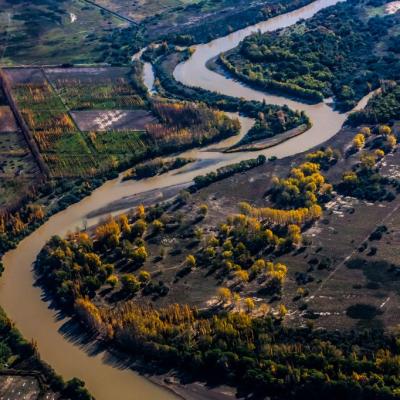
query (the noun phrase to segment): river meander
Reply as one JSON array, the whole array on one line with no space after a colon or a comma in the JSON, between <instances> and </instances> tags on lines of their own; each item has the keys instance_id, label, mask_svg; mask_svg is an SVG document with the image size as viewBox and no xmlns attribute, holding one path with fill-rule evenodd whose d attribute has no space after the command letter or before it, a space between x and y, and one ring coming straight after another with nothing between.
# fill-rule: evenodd
<instances>
[{"instance_id":1,"label":"river meander","mask_svg":"<svg viewBox=\"0 0 400 400\"><path fill-rule=\"evenodd\" d=\"M205 149L193 149L181 155L197 158L195 164L186 166L179 171L173 171L161 176L139 181L121 181L121 177L106 183L80 202L53 216L42 226L22 241L17 248L7 253L3 259L5 271L0 281L0 304L25 337L34 339L41 355L55 370L66 378L77 376L85 381L88 388L98 400L171 400L176 398L173 394L157 386L128 368L121 366L107 351L93 352L68 332L68 321L60 317L55 310L50 309L43 299L43 294L40 288L34 286L34 277L32 265L39 251L53 235L62 235L83 225L89 214L127 197L177 185L186 184L198 175L204 174L224 165L255 157L259 154L270 156L284 157L304 151L325 141L337 133L347 116L334 111L326 104L308 105L280 96L269 95L252 89L207 69L206 62L220 53L236 46L244 37L257 30L264 32L286 27L302 19L309 18L318 11L337 2L337 0L318 0L313 3L295 11L271 19L203 45L196 46L196 50L192 58L177 67L174 74L177 80L190 86L196 86L234 96L276 104L286 104L293 109L304 110L311 118L313 127L305 133L269 149L258 152L225 154ZM251 126L252 120L241 117L242 129L241 138ZM236 136L211 147L226 147L241 139ZM95 223L99 218L89 219L89 224Z\"/></svg>"}]
</instances>

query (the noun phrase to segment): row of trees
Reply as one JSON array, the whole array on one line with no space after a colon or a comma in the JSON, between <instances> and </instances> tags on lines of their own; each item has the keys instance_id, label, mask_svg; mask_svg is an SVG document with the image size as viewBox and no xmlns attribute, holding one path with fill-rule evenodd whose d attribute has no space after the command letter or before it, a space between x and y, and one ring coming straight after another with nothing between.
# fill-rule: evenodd
<instances>
[{"instance_id":1,"label":"row of trees","mask_svg":"<svg viewBox=\"0 0 400 400\"><path fill-rule=\"evenodd\" d=\"M325 399L388 400L398 398L400 367L399 340L393 336L386 336L380 332L362 333L347 333L316 331L306 328L291 329L282 327L277 319L270 315L252 319L249 314L242 312L208 316L186 305L171 305L165 308L157 309L149 305L126 303L114 308L98 308L87 300L79 300L76 305L78 312L90 328L122 347L125 351L169 367L178 366L187 372L217 383L231 383L245 391L277 399L317 399L322 393Z\"/></svg>"},{"instance_id":2,"label":"row of trees","mask_svg":"<svg viewBox=\"0 0 400 400\"><path fill-rule=\"evenodd\" d=\"M164 152L169 151L176 151L177 148L181 149L198 145L202 145L238 134L240 130L240 123L238 119L231 119L223 112L213 110L203 104L198 104L186 102L155 102L153 105L153 110L161 122L145 126L152 142Z\"/></svg>"}]
</instances>

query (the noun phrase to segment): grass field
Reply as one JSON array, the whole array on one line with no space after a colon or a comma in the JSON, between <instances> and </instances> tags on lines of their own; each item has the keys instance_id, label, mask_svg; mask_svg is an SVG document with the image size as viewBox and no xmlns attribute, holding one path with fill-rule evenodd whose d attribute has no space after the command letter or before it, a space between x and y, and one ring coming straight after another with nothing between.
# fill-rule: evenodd
<instances>
[{"instance_id":1,"label":"grass field","mask_svg":"<svg viewBox=\"0 0 400 400\"><path fill-rule=\"evenodd\" d=\"M0 0L0 64L4 65L25 64L31 65L69 63L93 63L100 57L103 42L113 29L127 26L127 22L101 10L81 0L44 0L40 2L34 2L23 0Z\"/></svg>"}]
</instances>

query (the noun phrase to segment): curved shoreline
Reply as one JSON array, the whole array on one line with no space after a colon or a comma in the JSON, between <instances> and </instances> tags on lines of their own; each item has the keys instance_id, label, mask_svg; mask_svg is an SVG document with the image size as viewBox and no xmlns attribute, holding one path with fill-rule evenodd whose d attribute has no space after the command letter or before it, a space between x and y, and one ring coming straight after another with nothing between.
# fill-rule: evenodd
<instances>
[{"instance_id":1,"label":"curved shoreline","mask_svg":"<svg viewBox=\"0 0 400 400\"><path fill-rule=\"evenodd\" d=\"M285 104L295 109L304 109L310 116L314 125L309 131L272 148L255 152L231 153L219 153L204 149L193 149L180 155L199 159L194 165L156 177L139 181L130 181L122 182L122 176L101 186L88 197L50 218L44 225L20 242L16 249L9 251L3 258L5 271L0 281L0 303L21 332L26 337L35 339L41 356L61 374L67 378L77 376L85 381L88 388L98 400L119 400L140 399L162 400L177 399L172 393L155 385L126 366L121 364L111 353L93 346L74 334L71 324L46 304L41 289L32 285L35 280L32 265L38 253L52 235L62 235L85 224L94 225L102 215L91 218L87 217L91 213L134 195L146 196L152 191L190 182L195 176L209 172L225 165L255 157L260 154L281 157L300 153L325 141L338 131L347 115L334 112L324 103L317 105L307 111L307 105L276 96L271 96L245 87L234 81L229 80L210 71L204 75L205 63L201 60L208 57L206 48L217 51L216 40L209 44L196 46L198 51L184 64L180 64L175 72L180 80L193 86L199 85L201 77L204 89L221 90L231 95L280 104ZM293 13L297 19L309 17L320 9L337 2L337 0L317 0L316 2L299 10L274 18L263 23L270 27L280 23L284 26L293 24ZM253 122L249 119L241 118L243 135ZM239 31L239 36L246 30L257 29L259 24ZM229 45L234 44L229 35L218 40L227 40ZM222 141L217 147L227 146L226 141Z\"/></svg>"}]
</instances>

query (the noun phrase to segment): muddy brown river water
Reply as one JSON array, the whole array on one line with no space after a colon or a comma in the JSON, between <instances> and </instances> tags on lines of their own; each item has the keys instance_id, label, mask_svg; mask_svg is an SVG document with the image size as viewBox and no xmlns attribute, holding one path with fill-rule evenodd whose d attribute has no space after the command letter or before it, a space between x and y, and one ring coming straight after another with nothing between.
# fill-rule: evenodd
<instances>
[{"instance_id":1,"label":"muddy brown river water","mask_svg":"<svg viewBox=\"0 0 400 400\"><path fill-rule=\"evenodd\" d=\"M347 115L335 112L326 104L308 105L278 96L267 95L247 87L207 69L205 65L207 61L222 52L233 48L244 38L251 33L258 30L263 32L270 31L291 25L302 19L309 18L320 10L337 2L333 0L318 0L313 3L295 11L279 16L203 45L196 46L196 50L192 58L177 67L174 73L176 79L190 86L196 86L234 96L277 104L286 104L293 109L304 110L311 118L313 127L305 133L269 149L258 152L225 154L205 149L195 149L181 154L198 159L195 163L161 176L139 181L122 182L121 177L106 183L80 202L53 216L42 226L22 241L17 248L7 253L3 258L5 271L0 281L0 304L26 338L35 340L42 358L67 379L76 376L84 380L88 388L98 400L168 400L176 399L175 395L155 385L129 368L122 366L106 351L95 351L70 332L68 320L61 317L45 302L41 289L34 286L34 275L31 267L39 251L53 235L63 235L70 231L83 226L84 223L95 224L99 217L87 219L88 214L93 214L112 203L136 194L140 194L190 182L195 176L204 174L224 165L255 157L260 154L271 156L283 157L302 152L329 139L339 130ZM253 124L252 120L241 117L242 127L240 137L230 138L210 148L230 146L241 138ZM151 67L146 66L146 82L151 86Z\"/></svg>"}]
</instances>

